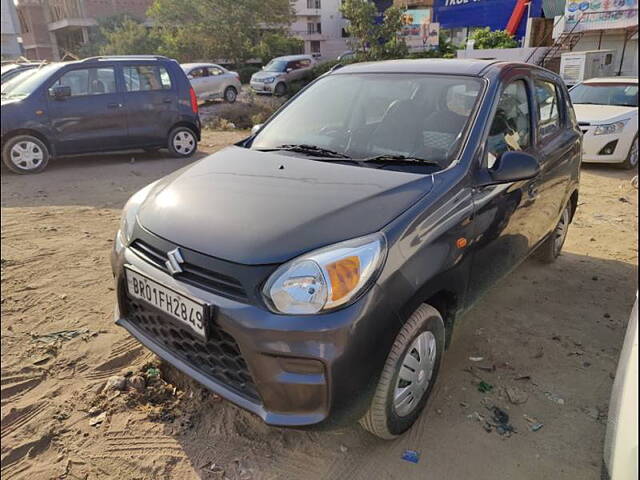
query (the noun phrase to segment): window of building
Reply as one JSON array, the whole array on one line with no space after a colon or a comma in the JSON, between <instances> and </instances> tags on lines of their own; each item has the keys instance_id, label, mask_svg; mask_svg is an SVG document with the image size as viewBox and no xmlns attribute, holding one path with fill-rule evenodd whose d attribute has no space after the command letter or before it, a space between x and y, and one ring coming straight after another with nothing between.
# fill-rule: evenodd
<instances>
[{"instance_id":1,"label":"window of building","mask_svg":"<svg viewBox=\"0 0 640 480\"><path fill-rule=\"evenodd\" d=\"M535 80L537 104L538 103L539 120L540 122L539 126L540 136L543 139L555 133L560 128L560 113L559 109L561 104L556 86L551 82Z\"/></svg>"},{"instance_id":2,"label":"window of building","mask_svg":"<svg viewBox=\"0 0 640 480\"><path fill-rule=\"evenodd\" d=\"M320 9L321 7L321 0L307 0L307 8L310 9Z\"/></svg>"},{"instance_id":3,"label":"window of building","mask_svg":"<svg viewBox=\"0 0 640 480\"><path fill-rule=\"evenodd\" d=\"M127 91L139 91L162 90L171 89L172 86L169 74L165 68L161 66L143 65L125 66L123 70L125 81Z\"/></svg>"},{"instance_id":4,"label":"window of building","mask_svg":"<svg viewBox=\"0 0 640 480\"><path fill-rule=\"evenodd\" d=\"M70 88L72 97L76 96L95 95L114 93L116 92L115 75L115 70L111 67L104 67L100 68L81 69L69 71L65 73L55 82L53 86L66 86Z\"/></svg>"},{"instance_id":5,"label":"window of building","mask_svg":"<svg viewBox=\"0 0 640 480\"><path fill-rule=\"evenodd\" d=\"M502 92L490 130L487 142L488 152L488 168L504 153L508 151L519 151L524 150L530 146L531 136L531 112L525 80L518 80L508 85Z\"/></svg>"},{"instance_id":6,"label":"window of building","mask_svg":"<svg viewBox=\"0 0 640 480\"><path fill-rule=\"evenodd\" d=\"M312 54L320 54L321 52L321 50L320 41L311 41L310 44L310 50Z\"/></svg>"}]
</instances>

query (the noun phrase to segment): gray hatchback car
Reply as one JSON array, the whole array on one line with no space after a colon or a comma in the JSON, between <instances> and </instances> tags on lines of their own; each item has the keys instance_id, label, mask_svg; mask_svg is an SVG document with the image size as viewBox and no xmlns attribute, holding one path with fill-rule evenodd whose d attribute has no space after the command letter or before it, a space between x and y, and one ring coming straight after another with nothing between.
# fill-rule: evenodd
<instances>
[{"instance_id":1,"label":"gray hatchback car","mask_svg":"<svg viewBox=\"0 0 640 480\"><path fill-rule=\"evenodd\" d=\"M272 59L262 70L252 75L250 82L250 86L253 91L257 93L273 94L279 96L286 94L293 82L304 80L310 76L311 70L316 63L314 58L310 55L291 55Z\"/></svg>"},{"instance_id":2,"label":"gray hatchback car","mask_svg":"<svg viewBox=\"0 0 640 480\"><path fill-rule=\"evenodd\" d=\"M528 64L455 60L405 60L345 66L327 73L302 91L248 138L153 183L135 194L125 207L111 258L117 287L116 321L149 349L208 388L258 416L270 425L295 426L359 419L364 428L382 438L394 438L409 429L423 410L435 383L443 355L462 316L490 288L532 254L545 263L557 260L578 204L581 136L565 84L555 73Z\"/></svg>"}]
</instances>

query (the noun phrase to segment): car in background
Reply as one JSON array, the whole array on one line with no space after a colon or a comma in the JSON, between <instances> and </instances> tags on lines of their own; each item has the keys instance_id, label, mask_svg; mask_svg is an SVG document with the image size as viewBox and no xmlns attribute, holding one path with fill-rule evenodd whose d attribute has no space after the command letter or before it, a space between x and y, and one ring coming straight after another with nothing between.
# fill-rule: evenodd
<instances>
[{"instance_id":1,"label":"car in background","mask_svg":"<svg viewBox=\"0 0 640 480\"><path fill-rule=\"evenodd\" d=\"M583 143L583 162L612 163L631 170L638 165L638 77L608 77L590 79L576 85L569 91L579 124L584 136Z\"/></svg>"},{"instance_id":2,"label":"car in background","mask_svg":"<svg viewBox=\"0 0 640 480\"><path fill-rule=\"evenodd\" d=\"M116 56L112 57L93 57L81 61L51 64L43 67L1 96L2 123L1 132L2 160L9 169L17 174L38 173L46 167L50 158L67 155L134 149L156 150L165 147L176 157L189 157L195 153L201 130L196 94L177 61L161 56Z\"/></svg>"},{"instance_id":3,"label":"car in background","mask_svg":"<svg viewBox=\"0 0 640 480\"><path fill-rule=\"evenodd\" d=\"M638 294L629 320L613 386L608 414L604 450L603 473L602 478L608 480L638 480L638 474L638 310Z\"/></svg>"},{"instance_id":4,"label":"car in background","mask_svg":"<svg viewBox=\"0 0 640 480\"><path fill-rule=\"evenodd\" d=\"M234 103L241 89L240 75L236 72L228 70L221 66L216 64L200 63L181 64L181 66L195 91L198 99L202 101L222 98L229 103Z\"/></svg>"},{"instance_id":5,"label":"car in background","mask_svg":"<svg viewBox=\"0 0 640 480\"><path fill-rule=\"evenodd\" d=\"M0 83L4 84L6 82L10 80L22 72L26 70L34 69L44 65L44 62L29 62L27 63L23 63L5 64L0 67Z\"/></svg>"},{"instance_id":6,"label":"car in background","mask_svg":"<svg viewBox=\"0 0 640 480\"><path fill-rule=\"evenodd\" d=\"M257 93L273 94L279 96L286 94L293 82L303 80L310 77L312 68L317 63L312 55L292 55L274 58L258 72L252 75L250 82L250 86L253 91Z\"/></svg>"}]
</instances>

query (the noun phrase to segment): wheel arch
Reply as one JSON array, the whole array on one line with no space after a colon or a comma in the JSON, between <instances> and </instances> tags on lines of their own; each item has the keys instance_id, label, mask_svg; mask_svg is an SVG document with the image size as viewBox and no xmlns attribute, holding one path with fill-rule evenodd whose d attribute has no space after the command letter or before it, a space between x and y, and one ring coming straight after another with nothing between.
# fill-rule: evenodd
<instances>
[{"instance_id":1,"label":"wheel arch","mask_svg":"<svg viewBox=\"0 0 640 480\"><path fill-rule=\"evenodd\" d=\"M201 139L201 133L199 128L192 122L181 120L172 125L168 130L166 134L168 138L168 136L171 132L173 130L176 128L180 127L184 127L188 128L193 131L193 132L196 136L197 140L200 141Z\"/></svg>"},{"instance_id":2,"label":"wheel arch","mask_svg":"<svg viewBox=\"0 0 640 480\"><path fill-rule=\"evenodd\" d=\"M43 133L36 130L25 128L13 130L4 135L2 139L2 147L3 149L6 143L17 136L24 135L29 135L34 137L38 139L43 142L47 149L50 157L53 158L55 155L55 147Z\"/></svg>"}]
</instances>

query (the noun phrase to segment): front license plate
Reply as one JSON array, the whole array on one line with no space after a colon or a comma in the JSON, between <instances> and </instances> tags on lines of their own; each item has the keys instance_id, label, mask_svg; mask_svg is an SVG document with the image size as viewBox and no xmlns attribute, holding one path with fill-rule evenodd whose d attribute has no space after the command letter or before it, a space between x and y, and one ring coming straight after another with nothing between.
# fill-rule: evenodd
<instances>
[{"instance_id":1,"label":"front license plate","mask_svg":"<svg viewBox=\"0 0 640 480\"><path fill-rule=\"evenodd\" d=\"M201 337L206 338L205 321L206 305L196 301L165 286L137 272L125 267L125 272L128 292L131 296L142 300L150 304L183 323L190 328Z\"/></svg>"}]
</instances>

